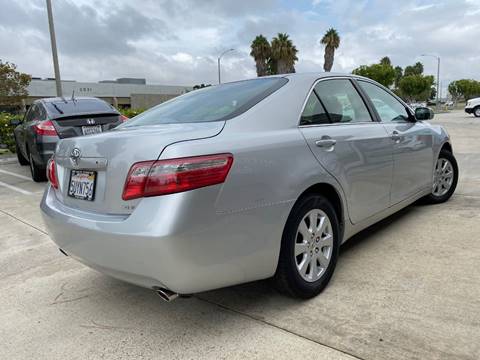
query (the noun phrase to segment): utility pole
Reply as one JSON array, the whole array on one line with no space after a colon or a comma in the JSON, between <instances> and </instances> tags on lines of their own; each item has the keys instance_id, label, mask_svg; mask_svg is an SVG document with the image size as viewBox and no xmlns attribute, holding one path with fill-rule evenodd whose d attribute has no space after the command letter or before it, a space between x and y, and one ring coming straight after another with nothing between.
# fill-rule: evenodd
<instances>
[{"instance_id":1,"label":"utility pole","mask_svg":"<svg viewBox=\"0 0 480 360\"><path fill-rule=\"evenodd\" d=\"M222 57L227 53L236 50L232 48L230 49L229 49L220 54L220 55L217 60L218 70L218 83L221 84L221 71L220 62Z\"/></svg>"},{"instance_id":2,"label":"utility pole","mask_svg":"<svg viewBox=\"0 0 480 360\"><path fill-rule=\"evenodd\" d=\"M56 42L55 32L53 18L51 0L46 0L48 17L50 35L52 52L53 61L55 77L57 97L62 97L62 88L60 74L57 51Z\"/></svg>"},{"instance_id":3,"label":"utility pole","mask_svg":"<svg viewBox=\"0 0 480 360\"><path fill-rule=\"evenodd\" d=\"M437 79L436 84L437 82L436 95L436 110L438 113L440 106L440 100L439 96L440 86L440 78L439 80L440 72L440 57L436 55L428 54L423 54L420 56L425 57L433 57L437 59Z\"/></svg>"}]
</instances>

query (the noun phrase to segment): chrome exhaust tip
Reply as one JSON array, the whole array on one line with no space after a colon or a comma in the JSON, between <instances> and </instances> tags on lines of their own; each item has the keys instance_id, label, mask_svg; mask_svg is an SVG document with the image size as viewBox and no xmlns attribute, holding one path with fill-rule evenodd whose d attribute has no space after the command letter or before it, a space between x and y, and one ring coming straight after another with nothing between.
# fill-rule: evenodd
<instances>
[{"instance_id":1,"label":"chrome exhaust tip","mask_svg":"<svg viewBox=\"0 0 480 360\"><path fill-rule=\"evenodd\" d=\"M179 294L171 291L167 289L163 288L154 288L154 290L161 299L167 302L170 302L178 298L179 296Z\"/></svg>"}]
</instances>

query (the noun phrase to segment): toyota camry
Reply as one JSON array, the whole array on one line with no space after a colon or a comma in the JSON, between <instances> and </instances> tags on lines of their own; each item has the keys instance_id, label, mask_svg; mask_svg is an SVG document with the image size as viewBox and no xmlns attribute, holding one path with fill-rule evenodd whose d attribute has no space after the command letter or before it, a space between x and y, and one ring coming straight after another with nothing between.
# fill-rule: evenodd
<instances>
[{"instance_id":1,"label":"toyota camry","mask_svg":"<svg viewBox=\"0 0 480 360\"><path fill-rule=\"evenodd\" d=\"M450 198L457 184L458 170L449 136L441 126L429 124L434 112L424 106L413 110L388 89L368 79L352 75L319 73L282 75L228 83L191 92L154 107L107 133L61 139L47 168L49 183L40 206L51 237L63 253L99 271L125 281L156 290L166 301L183 295L271 277L282 292L301 298L314 297L327 285L336 266L340 245L356 233L418 200L440 204Z\"/></svg>"}]
</instances>

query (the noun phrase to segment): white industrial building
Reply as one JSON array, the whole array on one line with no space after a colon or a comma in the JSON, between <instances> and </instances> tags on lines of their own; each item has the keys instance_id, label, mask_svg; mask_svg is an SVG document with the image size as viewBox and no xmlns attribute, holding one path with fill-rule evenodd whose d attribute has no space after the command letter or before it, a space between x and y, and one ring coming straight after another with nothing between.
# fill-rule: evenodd
<instances>
[{"instance_id":1,"label":"white industrial building","mask_svg":"<svg viewBox=\"0 0 480 360\"><path fill-rule=\"evenodd\" d=\"M192 87L186 86L156 85L147 85L145 79L127 78L122 78L115 80L106 80L96 83L92 82L62 81L62 86L63 96L67 98L71 97L73 93L77 96L91 96L100 98L115 106L120 107L140 109L145 109L192 90ZM33 78L27 90L29 95L25 102L27 106L37 99L47 97L56 97L56 88L54 79L45 79Z\"/></svg>"}]
</instances>

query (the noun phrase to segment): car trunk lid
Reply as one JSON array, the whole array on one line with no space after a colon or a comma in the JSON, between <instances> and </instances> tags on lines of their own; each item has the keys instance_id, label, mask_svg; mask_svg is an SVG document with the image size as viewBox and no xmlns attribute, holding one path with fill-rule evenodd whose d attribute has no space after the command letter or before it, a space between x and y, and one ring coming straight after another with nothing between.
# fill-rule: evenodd
<instances>
[{"instance_id":1,"label":"car trunk lid","mask_svg":"<svg viewBox=\"0 0 480 360\"><path fill-rule=\"evenodd\" d=\"M130 214L141 199L126 201L122 200L123 187L130 167L137 162L158 159L164 148L170 144L178 142L212 137L217 135L222 131L225 121L214 122L171 124L116 129L107 133L92 136L74 137L61 140L58 144L55 156L58 177L60 185L56 196L66 205L77 209L108 214ZM95 172L94 195L92 201L75 198L68 195L72 171Z\"/></svg>"},{"instance_id":2,"label":"car trunk lid","mask_svg":"<svg viewBox=\"0 0 480 360\"><path fill-rule=\"evenodd\" d=\"M97 133L101 133L112 129L122 123L121 115L115 112L109 113L102 112L98 113L90 113L82 115L77 115L58 117L51 120L58 134L59 138L67 138L92 134Z\"/></svg>"}]
</instances>

